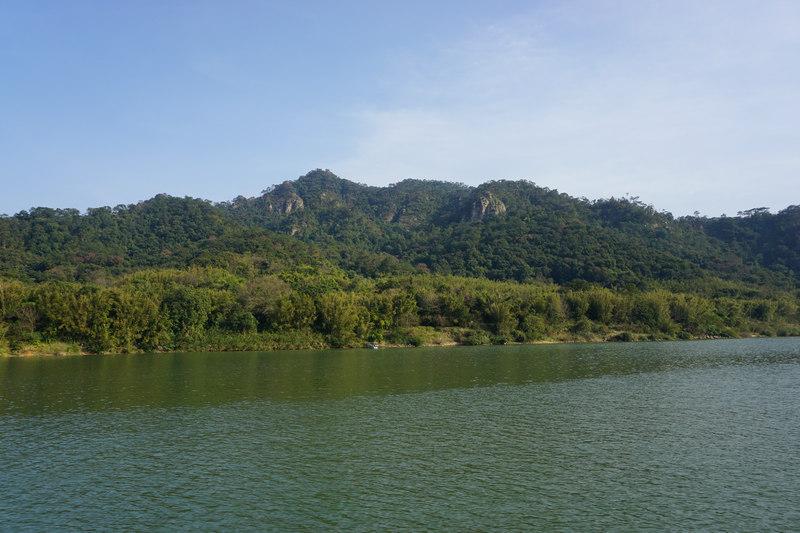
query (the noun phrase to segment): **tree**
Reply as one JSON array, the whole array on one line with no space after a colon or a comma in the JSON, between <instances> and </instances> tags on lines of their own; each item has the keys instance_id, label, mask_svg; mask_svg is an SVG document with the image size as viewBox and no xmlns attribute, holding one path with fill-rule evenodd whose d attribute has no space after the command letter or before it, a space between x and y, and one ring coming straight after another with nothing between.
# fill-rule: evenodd
<instances>
[{"instance_id":1,"label":"tree","mask_svg":"<svg viewBox=\"0 0 800 533\"><path fill-rule=\"evenodd\" d=\"M631 312L631 319L635 322L652 329L667 330L670 324L668 297L663 293L655 292L645 293L635 297Z\"/></svg>"},{"instance_id":2,"label":"tree","mask_svg":"<svg viewBox=\"0 0 800 533\"><path fill-rule=\"evenodd\" d=\"M354 344L356 340L356 328L360 326L359 307L356 302L354 295L343 292L330 292L320 296L317 303L320 320L321 329L323 333L327 334L332 345L336 347L348 346Z\"/></svg>"}]
</instances>

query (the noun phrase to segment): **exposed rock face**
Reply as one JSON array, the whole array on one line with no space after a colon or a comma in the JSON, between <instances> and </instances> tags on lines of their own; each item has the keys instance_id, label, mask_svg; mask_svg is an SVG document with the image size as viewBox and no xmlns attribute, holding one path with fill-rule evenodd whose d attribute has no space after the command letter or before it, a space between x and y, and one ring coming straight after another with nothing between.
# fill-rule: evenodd
<instances>
[{"instance_id":1,"label":"exposed rock face","mask_svg":"<svg viewBox=\"0 0 800 533\"><path fill-rule=\"evenodd\" d=\"M266 207L269 212L278 212L287 215L293 213L291 212L302 210L304 207L304 201L300 196L293 192L285 196L269 198L267 201Z\"/></svg>"},{"instance_id":2,"label":"exposed rock face","mask_svg":"<svg viewBox=\"0 0 800 533\"><path fill-rule=\"evenodd\" d=\"M295 192L291 182L284 182L269 193L266 202L266 207L269 212L278 212L287 215L304 208L304 200Z\"/></svg>"},{"instance_id":3,"label":"exposed rock face","mask_svg":"<svg viewBox=\"0 0 800 533\"><path fill-rule=\"evenodd\" d=\"M287 215L295 211L303 209L304 205L303 199L298 195L293 192L286 197L281 199L279 206L280 209L283 214Z\"/></svg>"},{"instance_id":4,"label":"exposed rock face","mask_svg":"<svg viewBox=\"0 0 800 533\"><path fill-rule=\"evenodd\" d=\"M475 221L480 221L487 217L496 216L503 216L506 212L506 206L500 199L490 192L488 192L483 194L473 202L470 216L470 220Z\"/></svg>"},{"instance_id":5,"label":"exposed rock face","mask_svg":"<svg viewBox=\"0 0 800 533\"><path fill-rule=\"evenodd\" d=\"M394 206L390 207L383 215L383 220L386 222L396 223L406 227L414 226L420 222L420 217L414 211L414 206L405 205L400 207Z\"/></svg>"}]
</instances>

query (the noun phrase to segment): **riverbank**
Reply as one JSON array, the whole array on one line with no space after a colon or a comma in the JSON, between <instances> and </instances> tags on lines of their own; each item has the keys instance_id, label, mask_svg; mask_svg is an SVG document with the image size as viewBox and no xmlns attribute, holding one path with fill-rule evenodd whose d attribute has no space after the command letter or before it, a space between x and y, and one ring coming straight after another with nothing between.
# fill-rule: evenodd
<instances>
[{"instance_id":1,"label":"riverbank","mask_svg":"<svg viewBox=\"0 0 800 533\"><path fill-rule=\"evenodd\" d=\"M419 326L406 333L406 342L400 342L396 339L368 342L381 348L443 347L490 345L535 345L558 344L613 343L760 338L800 337L800 328L782 330L772 334L745 332L735 335L693 335L682 332L677 335L670 335L659 332L633 332L625 330L611 330L605 334L589 333L578 334L564 332L534 340L522 341L509 340L491 335L488 331L463 328L433 328ZM175 349L143 350L129 350L117 352L91 352L77 343L55 341L24 344L13 350L0 348L0 357L54 356L103 355L149 353L214 352L257 352L302 350L306 351L361 348L366 346L367 342L359 340L345 345L335 346L320 335L309 332L290 332L285 334L257 333L242 335L218 335L200 342L193 342Z\"/></svg>"}]
</instances>

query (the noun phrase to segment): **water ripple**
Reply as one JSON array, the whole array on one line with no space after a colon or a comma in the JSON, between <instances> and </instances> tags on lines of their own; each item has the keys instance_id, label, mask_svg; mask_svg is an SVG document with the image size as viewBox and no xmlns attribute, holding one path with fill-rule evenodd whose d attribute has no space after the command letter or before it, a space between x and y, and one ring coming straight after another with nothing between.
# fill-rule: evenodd
<instances>
[{"instance_id":1,"label":"water ripple","mask_svg":"<svg viewBox=\"0 0 800 533\"><path fill-rule=\"evenodd\" d=\"M362 352L302 355L268 355L200 354L136 360L132 358L50 359L0 366L3 387L0 417L0 530L207 530L430 529L443 530L630 529L797 530L800 526L800 399L800 341L783 341L716 343L670 343L629 346L535 347L400 352L366 355ZM415 372L402 370L402 364L417 364ZM250 370L232 373L233 362Z\"/></svg>"}]
</instances>

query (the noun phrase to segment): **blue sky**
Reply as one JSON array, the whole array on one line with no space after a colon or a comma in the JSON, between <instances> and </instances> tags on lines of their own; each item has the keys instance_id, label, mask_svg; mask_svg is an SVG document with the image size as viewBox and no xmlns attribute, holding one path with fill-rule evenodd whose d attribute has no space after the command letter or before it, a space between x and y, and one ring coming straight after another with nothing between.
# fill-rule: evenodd
<instances>
[{"instance_id":1,"label":"blue sky","mask_svg":"<svg viewBox=\"0 0 800 533\"><path fill-rule=\"evenodd\" d=\"M162 192L220 200L257 193L271 184L296 177L313 168L329 168L344 177L371 184L385 184L412 177L456 180L474 184L490 179L525 179L578 196L596 198L629 194L673 212L718 215L764 205L776 209L800 203L800 1L526 2L501 1L369 2L319 1L86 1L0 0L0 214L40 205L78 208L136 202Z\"/></svg>"}]
</instances>

